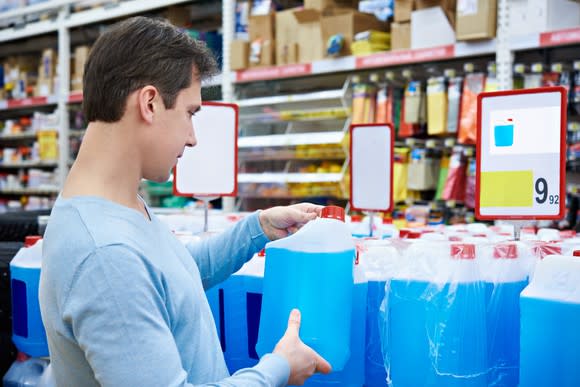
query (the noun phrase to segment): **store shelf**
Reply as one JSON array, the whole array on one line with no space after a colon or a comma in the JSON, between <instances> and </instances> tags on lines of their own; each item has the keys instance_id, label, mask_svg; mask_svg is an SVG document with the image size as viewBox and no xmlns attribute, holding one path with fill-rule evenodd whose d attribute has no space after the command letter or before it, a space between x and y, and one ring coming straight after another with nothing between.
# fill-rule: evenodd
<instances>
[{"instance_id":1,"label":"store shelf","mask_svg":"<svg viewBox=\"0 0 580 387\"><path fill-rule=\"evenodd\" d=\"M57 101L56 96L49 96L47 97L33 97L21 99L0 100L0 111L4 110L23 109L46 106L56 105Z\"/></svg>"},{"instance_id":2,"label":"store shelf","mask_svg":"<svg viewBox=\"0 0 580 387\"><path fill-rule=\"evenodd\" d=\"M33 140L37 138L37 134L36 133L24 132L26 133L5 134L0 134L0 141L7 140L5 141L24 140Z\"/></svg>"},{"instance_id":3,"label":"store shelf","mask_svg":"<svg viewBox=\"0 0 580 387\"><path fill-rule=\"evenodd\" d=\"M272 195L266 194L243 193L237 195L238 198L245 199L273 199L288 200L301 199L326 198L330 197L335 198L341 200L348 200L347 198L343 198L330 194L322 194L302 195L280 194L276 194Z\"/></svg>"},{"instance_id":4,"label":"store shelf","mask_svg":"<svg viewBox=\"0 0 580 387\"><path fill-rule=\"evenodd\" d=\"M238 183L312 183L335 182L340 182L343 177L343 173L238 173Z\"/></svg>"},{"instance_id":5,"label":"store shelf","mask_svg":"<svg viewBox=\"0 0 580 387\"><path fill-rule=\"evenodd\" d=\"M22 161L24 162L12 163L0 163L0 169L5 169L26 168L54 168L58 166L58 162L54 162Z\"/></svg>"},{"instance_id":6,"label":"store shelf","mask_svg":"<svg viewBox=\"0 0 580 387\"><path fill-rule=\"evenodd\" d=\"M247 99L238 101L238 105L241 107L247 107L288 103L301 102L317 102L325 100L341 99L344 95L344 91L341 89L336 90L330 90L308 93L288 95L263 97Z\"/></svg>"},{"instance_id":7,"label":"store shelf","mask_svg":"<svg viewBox=\"0 0 580 387\"><path fill-rule=\"evenodd\" d=\"M438 61L471 56L491 55L495 54L496 46L495 40L472 43L461 42L451 45L423 49L390 51L359 57L352 56L335 59L329 59L317 61L310 63L247 69L234 72L233 82L242 83L263 80L273 80L281 78L288 78L365 69L379 68L406 64Z\"/></svg>"},{"instance_id":8,"label":"store shelf","mask_svg":"<svg viewBox=\"0 0 580 387\"><path fill-rule=\"evenodd\" d=\"M145 1L139 0L130 0L117 3L113 6L96 8L71 14L70 18L64 23L67 28L76 27L127 16L135 14L142 13L161 8L165 8L174 5L188 2L189 0L149 0Z\"/></svg>"},{"instance_id":9,"label":"store shelf","mask_svg":"<svg viewBox=\"0 0 580 387\"><path fill-rule=\"evenodd\" d=\"M145 1L137 0L130 0L117 3L111 3L101 7L73 13L64 22L64 27L69 28L77 27L131 15L145 12L187 2L191 0L149 0ZM10 41L57 31L60 26L57 20L45 20L26 24L22 27L16 28L5 28L0 31L0 42ZM57 10L73 2L69 0L54 0L46 3L26 7L5 13L0 16L2 20L33 14L47 10Z\"/></svg>"},{"instance_id":10,"label":"store shelf","mask_svg":"<svg viewBox=\"0 0 580 387\"><path fill-rule=\"evenodd\" d=\"M82 103L83 99L83 95L82 91L71 91L68 97L68 102L69 104L73 104ZM202 83L202 87L213 87L221 85L222 80L222 76L223 75L219 74L203 82Z\"/></svg>"},{"instance_id":11,"label":"store shelf","mask_svg":"<svg viewBox=\"0 0 580 387\"><path fill-rule=\"evenodd\" d=\"M240 161L245 162L277 161L286 161L290 160L307 161L315 161L319 160L332 161L337 161L344 160L347 156L344 154L336 154L304 155L297 155L296 152L286 152L268 153L264 152L259 154L255 153L250 153L246 154L242 153L238 153L238 157Z\"/></svg>"},{"instance_id":12,"label":"store shelf","mask_svg":"<svg viewBox=\"0 0 580 387\"><path fill-rule=\"evenodd\" d=\"M333 108L331 109L311 109L289 110L274 112L256 113L242 114L238 117L240 121L249 121L253 124L269 123L277 123L295 121L300 121L304 122L313 121L342 120L347 119L350 110L342 108Z\"/></svg>"},{"instance_id":13,"label":"store shelf","mask_svg":"<svg viewBox=\"0 0 580 387\"><path fill-rule=\"evenodd\" d=\"M20 189L0 189L0 195L55 195L59 193L59 190L56 188L22 188Z\"/></svg>"},{"instance_id":14,"label":"store shelf","mask_svg":"<svg viewBox=\"0 0 580 387\"><path fill-rule=\"evenodd\" d=\"M303 133L272 135L240 137L238 140L238 148L264 147L278 147L303 145L326 144L340 144L344 138L344 132L340 131L335 132L325 132Z\"/></svg>"},{"instance_id":15,"label":"store shelf","mask_svg":"<svg viewBox=\"0 0 580 387\"><path fill-rule=\"evenodd\" d=\"M69 136L72 137L80 137L84 136L84 135L86 131L85 129L72 129L70 130L69 131Z\"/></svg>"},{"instance_id":16,"label":"store shelf","mask_svg":"<svg viewBox=\"0 0 580 387\"><path fill-rule=\"evenodd\" d=\"M534 49L541 47L549 47L569 45L576 44L580 44L580 28L571 28L573 29L568 29L539 33L530 34L526 35L514 36L509 39L509 45L510 49L516 51Z\"/></svg>"}]
</instances>

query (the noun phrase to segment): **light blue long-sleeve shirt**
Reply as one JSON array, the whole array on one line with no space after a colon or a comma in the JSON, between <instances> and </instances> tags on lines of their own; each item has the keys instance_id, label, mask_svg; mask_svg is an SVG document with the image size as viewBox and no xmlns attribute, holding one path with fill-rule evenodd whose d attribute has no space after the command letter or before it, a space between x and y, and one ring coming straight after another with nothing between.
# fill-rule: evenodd
<instances>
[{"instance_id":1,"label":"light blue long-sleeve shirt","mask_svg":"<svg viewBox=\"0 0 580 387\"><path fill-rule=\"evenodd\" d=\"M43 321L46 329L54 375L58 386L152 386L159 387L200 385L223 386L285 386L290 372L288 362L278 355L270 354L263 357L258 365L229 375L220 347L215 324L203 290L222 281L239 268L269 241L260 226L257 213L252 214L224 233L199 243L183 246L163 223L152 214L150 221L137 211L98 197L77 197L68 199L60 198L55 203L45 235L39 298Z\"/></svg>"}]
</instances>

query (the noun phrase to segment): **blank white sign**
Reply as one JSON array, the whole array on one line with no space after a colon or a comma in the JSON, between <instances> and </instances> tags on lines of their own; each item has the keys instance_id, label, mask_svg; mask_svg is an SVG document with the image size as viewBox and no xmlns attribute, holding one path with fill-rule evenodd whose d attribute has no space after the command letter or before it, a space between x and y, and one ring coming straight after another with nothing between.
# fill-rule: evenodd
<instances>
[{"instance_id":1,"label":"blank white sign","mask_svg":"<svg viewBox=\"0 0 580 387\"><path fill-rule=\"evenodd\" d=\"M195 147L186 149L176 166L174 176L174 191L176 195L201 197L202 196L235 196L237 192L237 148L238 126L238 109L237 105L214 102L204 102L201 109L192 119L197 143Z\"/></svg>"},{"instance_id":2,"label":"blank white sign","mask_svg":"<svg viewBox=\"0 0 580 387\"><path fill-rule=\"evenodd\" d=\"M384 124L374 125L351 125L350 169L351 173L350 200L351 207L355 210L368 211L390 211L392 207L392 173L394 133L390 125Z\"/></svg>"}]
</instances>

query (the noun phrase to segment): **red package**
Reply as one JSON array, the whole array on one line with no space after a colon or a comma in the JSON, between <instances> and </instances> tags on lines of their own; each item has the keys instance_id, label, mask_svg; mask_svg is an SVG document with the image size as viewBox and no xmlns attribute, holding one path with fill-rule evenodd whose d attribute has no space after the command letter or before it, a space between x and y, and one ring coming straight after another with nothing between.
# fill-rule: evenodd
<instances>
[{"instance_id":1,"label":"red package","mask_svg":"<svg viewBox=\"0 0 580 387\"><path fill-rule=\"evenodd\" d=\"M454 150L450 160L449 170L442 196L443 200L453 200L463 202L465 198L466 186L466 173L467 165L466 160L463 154L463 150Z\"/></svg>"},{"instance_id":2,"label":"red package","mask_svg":"<svg viewBox=\"0 0 580 387\"><path fill-rule=\"evenodd\" d=\"M477 138L477 96L484 90L485 82L485 73L474 73L466 75L464 83L463 92L461 100L460 119L458 135L458 142L462 144L476 144Z\"/></svg>"}]
</instances>

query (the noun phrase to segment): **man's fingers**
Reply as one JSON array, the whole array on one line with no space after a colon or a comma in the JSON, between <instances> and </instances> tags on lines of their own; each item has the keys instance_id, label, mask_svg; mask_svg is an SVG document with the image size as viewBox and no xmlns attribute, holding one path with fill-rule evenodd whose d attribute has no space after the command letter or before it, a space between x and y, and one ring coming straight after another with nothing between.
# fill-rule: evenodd
<instances>
[{"instance_id":1,"label":"man's fingers","mask_svg":"<svg viewBox=\"0 0 580 387\"><path fill-rule=\"evenodd\" d=\"M315 372L326 374L330 373L332 369L331 365L323 358L315 352L314 354L316 361L316 367Z\"/></svg>"},{"instance_id":2,"label":"man's fingers","mask_svg":"<svg viewBox=\"0 0 580 387\"><path fill-rule=\"evenodd\" d=\"M297 337L299 337L299 333L301 320L301 315L299 310L294 308L291 312L289 317L287 330L285 335L291 335Z\"/></svg>"}]
</instances>

